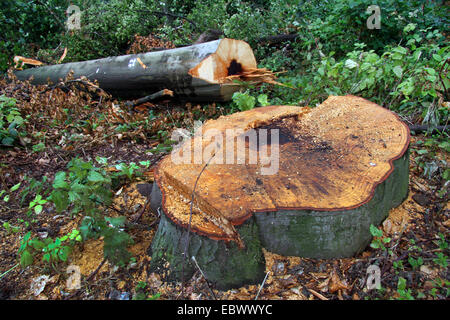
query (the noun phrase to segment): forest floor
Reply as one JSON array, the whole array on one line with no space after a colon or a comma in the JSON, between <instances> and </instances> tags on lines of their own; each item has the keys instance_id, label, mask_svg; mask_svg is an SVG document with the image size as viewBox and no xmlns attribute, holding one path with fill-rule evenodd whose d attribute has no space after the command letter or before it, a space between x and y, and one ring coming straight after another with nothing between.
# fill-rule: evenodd
<instances>
[{"instance_id":1,"label":"forest floor","mask_svg":"<svg viewBox=\"0 0 450 320\"><path fill-rule=\"evenodd\" d=\"M149 161L150 165L141 176L132 179L116 189L111 211L119 212L131 221L144 209L143 215L138 222L129 224L127 232L133 237L134 243L129 249L135 259L125 267L116 267L103 259L103 239L87 240L76 245L66 262L51 266L38 259L29 267L16 266L19 260L18 250L24 234L29 228L14 232L0 226L0 299L202 299L254 299L258 294L258 299L330 300L391 299L448 299L450 275L448 269L450 213L448 202L448 190L443 192L444 182L438 177L424 178L423 169L419 166L417 149L432 148L420 144L427 138L422 135L412 136L411 148L409 196L399 207L392 209L381 227L384 248L368 247L354 258L320 260L282 256L265 251L267 279L259 293L260 283L226 291L211 290L199 271L184 284L162 282L159 275L148 271L151 261L147 252L158 225L158 217L145 207L148 194L143 192L153 181L152 169L165 154L147 151L158 146L173 127L191 124L194 118L212 118L224 113L223 109L214 105L198 106L183 104L174 107L168 102L128 109L91 84L63 83L52 87L44 86L34 87L25 82L13 81L0 81L0 94L15 98L17 107L26 119L22 146L0 148L0 190L7 190L21 182L18 192L24 191L32 178L41 181L44 175L50 183L58 171L64 170L71 159L77 157L94 163L97 157L107 158L109 164ZM63 236L80 225L81 217L57 212L47 203L37 217L33 228L43 237ZM17 219L24 216L33 197L31 191L23 200L19 196L11 197L8 202L0 200L0 224L17 225ZM381 289L368 289L368 267L377 264L381 273ZM66 271L68 266L78 266L81 273L81 289L73 290L68 285L69 275ZM448 154L437 151L435 155L439 166L449 162ZM149 109L152 116L149 124Z\"/></svg>"}]
</instances>

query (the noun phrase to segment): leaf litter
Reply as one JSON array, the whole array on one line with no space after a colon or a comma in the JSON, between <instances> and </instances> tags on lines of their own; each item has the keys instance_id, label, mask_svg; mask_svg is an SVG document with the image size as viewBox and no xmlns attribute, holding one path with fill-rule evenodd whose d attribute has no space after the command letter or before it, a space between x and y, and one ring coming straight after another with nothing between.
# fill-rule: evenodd
<instances>
[{"instance_id":1,"label":"leaf litter","mask_svg":"<svg viewBox=\"0 0 450 320\"><path fill-rule=\"evenodd\" d=\"M112 168L114 163L150 160L151 164L147 174L132 183L127 183L118 188L111 208L104 208L109 216L125 215L130 222L144 207L147 199L139 190L138 185L149 184L153 181L151 168L161 159L148 151L161 142L157 132L170 131L177 127L192 127L195 120L213 118L224 114L224 110L213 104L203 106L190 104L176 105L167 102L138 109L127 107L125 103L115 100L95 84L85 80L76 81L70 77L57 84L35 86L19 81L10 72L9 79L0 80L0 94L15 98L21 113L27 119L22 130L27 133L19 146L0 149L1 189L10 188L27 177L40 180L44 177L51 182L56 171L63 170L72 157L80 157L87 161L95 161L96 157L106 157ZM257 284L225 291L213 290L215 298L226 300L252 300L258 295L258 299L327 300L347 300L399 298L398 284L400 277L406 279L407 285L416 295L420 293L424 299L445 299L445 287L448 295L449 271L434 261L438 251L448 256L448 248L441 250L438 244L449 240L449 212L448 197L443 200L435 194L437 182L424 179L411 154L410 195L399 207L392 209L382 226L383 236L392 238L389 247L393 254L369 247L354 258L324 260L281 256L264 250L267 278L262 288ZM181 283L164 283L158 274L147 272L150 261L148 250L157 227L158 218L147 209L140 220L129 229L135 243L130 248L135 260L122 269L103 261L102 239L89 240L75 247L66 265L79 266L82 276L82 286L75 296L67 286L67 276L62 268L55 272L39 261L25 270L14 269L0 279L0 299L96 299L125 298L135 294L137 286L144 283L147 287L146 296L158 295L159 299L213 299L207 283L199 271L186 284L181 297ZM80 221L67 215L57 215L48 205L37 219L37 226L52 236L61 236L78 226ZM17 251L20 243L18 235L1 228L0 271L8 270L17 263ZM18 197L0 207L0 221L14 223L17 218L25 216L25 210ZM367 268L374 264L380 267L382 291L367 289ZM428 195L430 201L417 201L414 196L419 193ZM33 152L31 147L42 141L46 147L42 150ZM423 260L421 267L413 267L411 258ZM23 202L32 200L30 193ZM85 279L96 271L92 280Z\"/></svg>"}]
</instances>

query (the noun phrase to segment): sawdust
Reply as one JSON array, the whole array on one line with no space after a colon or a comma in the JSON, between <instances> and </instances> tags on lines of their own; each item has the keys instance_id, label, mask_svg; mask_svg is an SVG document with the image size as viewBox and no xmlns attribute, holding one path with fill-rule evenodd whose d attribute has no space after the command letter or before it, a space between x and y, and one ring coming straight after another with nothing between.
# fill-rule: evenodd
<instances>
[{"instance_id":1,"label":"sawdust","mask_svg":"<svg viewBox=\"0 0 450 320\"><path fill-rule=\"evenodd\" d=\"M398 234L403 231L408 227L410 221L418 216L418 212L420 212L421 208L412 198L414 193L410 191L406 200L402 204L397 207L390 210L387 218L383 223L383 228L384 232L388 235L394 235Z\"/></svg>"},{"instance_id":2,"label":"sawdust","mask_svg":"<svg viewBox=\"0 0 450 320\"><path fill-rule=\"evenodd\" d=\"M89 276L93 271L95 271L100 264L103 260L103 239L91 239L85 241L82 248L75 248L71 256L71 264L79 267L81 274L85 276ZM103 272L109 270L109 263L107 262L100 268L99 272Z\"/></svg>"}]
</instances>

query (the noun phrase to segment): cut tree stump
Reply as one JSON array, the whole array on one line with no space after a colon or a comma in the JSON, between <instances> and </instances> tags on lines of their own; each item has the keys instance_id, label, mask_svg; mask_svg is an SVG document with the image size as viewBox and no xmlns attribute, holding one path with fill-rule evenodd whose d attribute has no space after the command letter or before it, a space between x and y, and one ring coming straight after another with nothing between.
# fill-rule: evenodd
<instances>
[{"instance_id":1,"label":"cut tree stump","mask_svg":"<svg viewBox=\"0 0 450 320\"><path fill-rule=\"evenodd\" d=\"M185 262L184 277L190 277L195 269L188 259L194 255L207 279L223 289L258 283L264 276L264 262L262 248L281 255L315 258L340 258L353 256L361 252L371 240L370 225L379 226L387 216L390 209L400 204L408 196L409 164L408 150L410 135L408 127L392 112L364 99L353 96L331 96L318 107L272 106L257 108L208 121L190 138L185 140L160 162L155 170L155 181L151 197L152 210L161 214L161 222L151 247L151 270L165 272L167 279L181 280L183 256L188 228L190 233L189 251ZM196 184L192 216L190 201ZM257 155L257 162L251 155Z\"/></svg>"},{"instance_id":2,"label":"cut tree stump","mask_svg":"<svg viewBox=\"0 0 450 320\"><path fill-rule=\"evenodd\" d=\"M15 72L18 80L27 80L33 75L33 84L46 84L49 80L54 83L61 81L72 71L74 78L86 77L90 81L97 80L100 88L114 95L128 98L143 97L165 89L173 90L175 97L198 101L221 101L230 100L233 93L240 89L241 85L231 80L236 79L227 77L243 74L241 80L256 83L274 80L273 74L264 69L257 69L256 61L251 47L244 41L227 38L185 47L161 51L112 57L94 60L39 67Z\"/></svg>"}]
</instances>

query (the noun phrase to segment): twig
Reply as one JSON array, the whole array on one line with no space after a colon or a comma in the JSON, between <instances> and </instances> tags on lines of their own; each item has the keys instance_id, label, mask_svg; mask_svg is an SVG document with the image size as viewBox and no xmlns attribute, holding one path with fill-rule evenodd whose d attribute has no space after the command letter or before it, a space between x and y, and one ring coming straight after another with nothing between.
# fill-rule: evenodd
<instances>
[{"instance_id":1,"label":"twig","mask_svg":"<svg viewBox=\"0 0 450 320\"><path fill-rule=\"evenodd\" d=\"M19 266L19 263L18 263L12 267L8 270L2 274L0 275L0 279L3 277L18 266Z\"/></svg>"},{"instance_id":2,"label":"twig","mask_svg":"<svg viewBox=\"0 0 450 320\"><path fill-rule=\"evenodd\" d=\"M329 299L319 293L312 289L307 288L308 292L309 291L315 296L321 300L329 300Z\"/></svg>"},{"instance_id":3,"label":"twig","mask_svg":"<svg viewBox=\"0 0 450 320\"><path fill-rule=\"evenodd\" d=\"M215 152L209 159L200 172L197 177L192 191L189 220L186 239L186 243L183 255L182 272L182 288L181 292L185 291L184 290L185 281L184 276L184 270L186 258L188 251L189 246L190 234L192 219L193 206L195 195L195 190L197 186L197 184L203 172L209 164L212 159L215 155Z\"/></svg>"},{"instance_id":4,"label":"twig","mask_svg":"<svg viewBox=\"0 0 450 320\"><path fill-rule=\"evenodd\" d=\"M265 276L262 283L261 284L258 291L256 296L254 300L257 300L261 291L263 287L270 272L271 271L268 271Z\"/></svg>"},{"instance_id":5,"label":"twig","mask_svg":"<svg viewBox=\"0 0 450 320\"><path fill-rule=\"evenodd\" d=\"M198 269L205 280L207 284L208 288L215 300L217 300L217 299L214 293L211 288L208 280L203 272L199 266L196 260L195 256L192 256L191 260L192 260Z\"/></svg>"},{"instance_id":6,"label":"twig","mask_svg":"<svg viewBox=\"0 0 450 320\"><path fill-rule=\"evenodd\" d=\"M194 28L194 29L198 30L198 27L195 22L183 16L167 12L157 11L152 11L149 13L155 14L153 15L166 16L173 17L183 19L189 22Z\"/></svg>"},{"instance_id":7,"label":"twig","mask_svg":"<svg viewBox=\"0 0 450 320\"><path fill-rule=\"evenodd\" d=\"M105 258L104 258L97 268L87 277L86 281L90 281L98 272L104 264L105 263L107 259Z\"/></svg>"},{"instance_id":8,"label":"twig","mask_svg":"<svg viewBox=\"0 0 450 320\"><path fill-rule=\"evenodd\" d=\"M173 91L167 89L163 89L155 93L136 100L137 101L131 102L126 102L125 105L131 107L135 107L144 103L157 100L158 99L168 97L173 97Z\"/></svg>"},{"instance_id":9,"label":"twig","mask_svg":"<svg viewBox=\"0 0 450 320\"><path fill-rule=\"evenodd\" d=\"M448 92L447 88L446 88L443 80L441 75L445 65L450 61L450 58L448 58L443 64L439 72L439 78L441 82L443 88L443 92L446 100L448 100Z\"/></svg>"},{"instance_id":10,"label":"twig","mask_svg":"<svg viewBox=\"0 0 450 320\"><path fill-rule=\"evenodd\" d=\"M432 132L435 131L441 131L441 132L449 130L447 129L449 128L445 125L434 126L428 125L410 125L409 127L411 131L419 132L423 132L431 130Z\"/></svg>"},{"instance_id":11,"label":"twig","mask_svg":"<svg viewBox=\"0 0 450 320\"><path fill-rule=\"evenodd\" d=\"M142 209L140 211L136 218L135 218L133 222L136 223L139 221L148 206L149 202L150 204L150 199L148 196L147 198Z\"/></svg>"}]
</instances>

